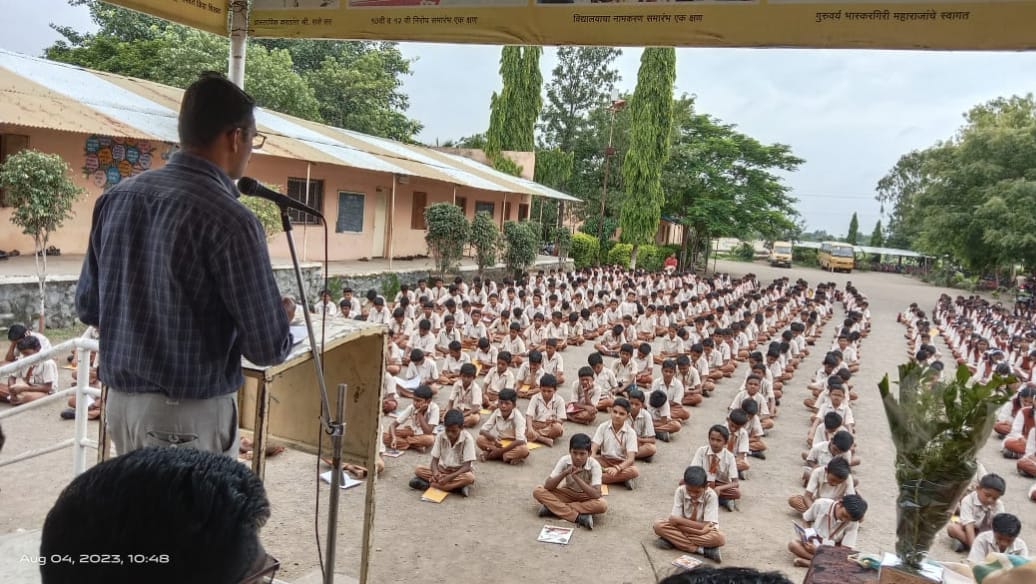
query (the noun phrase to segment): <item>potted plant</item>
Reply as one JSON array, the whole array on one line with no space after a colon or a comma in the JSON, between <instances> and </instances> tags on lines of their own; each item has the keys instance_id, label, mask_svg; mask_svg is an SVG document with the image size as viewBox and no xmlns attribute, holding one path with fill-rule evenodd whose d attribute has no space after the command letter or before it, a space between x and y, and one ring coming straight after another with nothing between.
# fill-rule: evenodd
<instances>
[{"instance_id":1,"label":"potted plant","mask_svg":"<svg viewBox=\"0 0 1036 584\"><path fill-rule=\"evenodd\" d=\"M995 420L995 410L1009 398L1003 387L1010 380L997 376L987 383L973 383L970 370L962 364L948 381L940 381L935 370L912 363L899 366L899 399L892 395L887 374L878 386L896 450L896 475L899 492L897 500L897 534L896 551L902 563L899 569L882 569L881 582L928 582L919 575L921 565L937 533L945 526L976 471L976 453L989 436Z\"/></svg>"}]
</instances>

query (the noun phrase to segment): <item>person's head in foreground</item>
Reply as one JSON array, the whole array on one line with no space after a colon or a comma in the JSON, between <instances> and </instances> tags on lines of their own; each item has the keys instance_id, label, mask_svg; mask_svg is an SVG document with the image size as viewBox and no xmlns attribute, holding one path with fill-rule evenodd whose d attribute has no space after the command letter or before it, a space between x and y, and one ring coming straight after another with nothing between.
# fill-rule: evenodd
<instances>
[{"instance_id":1,"label":"person's head in foreground","mask_svg":"<svg viewBox=\"0 0 1036 584\"><path fill-rule=\"evenodd\" d=\"M262 482L246 467L229 457L188 448L147 448L102 462L76 478L64 489L47 516L42 532L40 555L46 558L58 556L76 559L89 554L118 555L122 565L80 562L42 563L41 568L42 584L111 584L147 582L151 584L227 584L271 582L279 564L267 554L259 540L259 531L270 516L270 506Z\"/></svg>"},{"instance_id":2,"label":"person's head in foreground","mask_svg":"<svg viewBox=\"0 0 1036 584\"><path fill-rule=\"evenodd\" d=\"M791 584L791 580L779 572L760 572L752 568L732 567L717 568L704 565L693 570L680 572L669 576L659 582L659 584Z\"/></svg>"}]
</instances>

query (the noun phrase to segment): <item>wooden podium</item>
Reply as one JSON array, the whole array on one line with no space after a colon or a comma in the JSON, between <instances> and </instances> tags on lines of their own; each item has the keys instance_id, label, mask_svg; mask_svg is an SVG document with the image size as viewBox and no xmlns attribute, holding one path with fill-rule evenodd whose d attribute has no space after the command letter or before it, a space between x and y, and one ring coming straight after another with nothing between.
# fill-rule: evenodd
<instances>
[{"instance_id":1,"label":"wooden podium","mask_svg":"<svg viewBox=\"0 0 1036 584\"><path fill-rule=\"evenodd\" d=\"M239 416L241 428L254 431L253 470L263 480L265 470L265 449L271 437L291 447L313 453L317 452L318 443L322 438L326 454L330 452L330 439L324 435L320 421L321 398L307 338L294 346L287 359L282 364L260 367L243 360L245 383L238 393ZM373 471L380 441L381 391L384 369L385 329L383 325L336 319L328 323L325 332L319 320L314 321L316 342L319 346L323 335L323 361L325 381L332 413L336 411L338 384L347 383L343 460L363 466Z\"/></svg>"}]
</instances>

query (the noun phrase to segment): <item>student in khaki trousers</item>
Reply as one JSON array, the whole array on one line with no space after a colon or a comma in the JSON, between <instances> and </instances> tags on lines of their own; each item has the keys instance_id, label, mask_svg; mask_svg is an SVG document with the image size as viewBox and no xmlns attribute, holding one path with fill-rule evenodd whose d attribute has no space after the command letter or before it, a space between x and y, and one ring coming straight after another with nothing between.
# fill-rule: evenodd
<instances>
[{"instance_id":1,"label":"student in khaki trousers","mask_svg":"<svg viewBox=\"0 0 1036 584\"><path fill-rule=\"evenodd\" d=\"M533 492L533 498L542 505L539 511L539 517L548 517L555 516L593 530L593 515L607 512L607 502L601 497L602 471L600 463L589 455L593 446L590 437L580 432L570 439L569 454L560 458L544 484L536 487Z\"/></svg>"},{"instance_id":2,"label":"student in khaki trousers","mask_svg":"<svg viewBox=\"0 0 1036 584\"><path fill-rule=\"evenodd\" d=\"M674 503L669 517L655 522L653 526L654 533L659 537L656 545L664 549L676 548L686 552L700 554L715 561L721 561L719 548L725 544L725 538L718 528L719 497L708 485L708 478L705 469L699 466L689 466L684 472L684 484L677 487L674 496Z\"/></svg>"},{"instance_id":3,"label":"student in khaki trousers","mask_svg":"<svg viewBox=\"0 0 1036 584\"><path fill-rule=\"evenodd\" d=\"M592 454L604 469L603 483L607 484L624 483L629 490L634 490L639 472L635 465L635 458L638 448L635 430L627 422L631 408L629 401L624 398L616 398L611 410L609 420L599 425L592 440Z\"/></svg>"},{"instance_id":4,"label":"student in khaki trousers","mask_svg":"<svg viewBox=\"0 0 1036 584\"><path fill-rule=\"evenodd\" d=\"M467 431L463 430L464 416L459 410L453 409L447 412L444 418L444 430L436 436L432 447L430 465L420 465L415 468L415 477L410 482L410 487L424 491L430 486L448 492L455 491L466 497L468 493L468 487L475 482L472 465L476 458L475 441Z\"/></svg>"}]
</instances>

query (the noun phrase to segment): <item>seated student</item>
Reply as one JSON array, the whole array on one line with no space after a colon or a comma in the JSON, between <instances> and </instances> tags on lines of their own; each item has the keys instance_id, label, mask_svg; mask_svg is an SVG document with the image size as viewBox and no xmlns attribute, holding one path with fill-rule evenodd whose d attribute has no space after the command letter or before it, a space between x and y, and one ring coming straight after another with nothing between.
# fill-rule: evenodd
<instances>
[{"instance_id":1,"label":"seated student","mask_svg":"<svg viewBox=\"0 0 1036 584\"><path fill-rule=\"evenodd\" d=\"M606 513L608 505L601 495L603 472L600 463L590 455L592 446L590 436L579 432L570 438L569 454L561 457L543 484L534 489L533 498L541 504L538 517L558 517L592 530L594 524L593 515Z\"/></svg>"},{"instance_id":2,"label":"seated student","mask_svg":"<svg viewBox=\"0 0 1036 584\"><path fill-rule=\"evenodd\" d=\"M1031 430L1036 426L1036 406L1022 407L1018 412L1013 421L1010 430L1002 443L1002 452L1004 457L1017 459L1024 455L1026 448L1026 442Z\"/></svg>"},{"instance_id":3,"label":"seated student","mask_svg":"<svg viewBox=\"0 0 1036 584\"><path fill-rule=\"evenodd\" d=\"M580 311L580 321L583 326L583 337L587 340L592 340L598 338L607 328L606 322L603 321L603 307L599 302L591 309L584 309Z\"/></svg>"},{"instance_id":4,"label":"seated student","mask_svg":"<svg viewBox=\"0 0 1036 584\"><path fill-rule=\"evenodd\" d=\"M413 333L413 323L407 318L403 307L397 307L392 311L391 316L386 323L389 335L396 344L405 349L410 349L409 340Z\"/></svg>"},{"instance_id":5,"label":"seated student","mask_svg":"<svg viewBox=\"0 0 1036 584\"><path fill-rule=\"evenodd\" d=\"M612 366L612 370L619 387L616 395L621 395L624 389L637 383L638 366L633 359L634 347L628 343L624 343L620 348L618 360Z\"/></svg>"},{"instance_id":6,"label":"seated student","mask_svg":"<svg viewBox=\"0 0 1036 584\"><path fill-rule=\"evenodd\" d=\"M413 349L410 354L410 362L403 377L408 381L415 379L419 379L419 384L427 386L435 395L438 391L439 372L434 360L425 357L424 352L419 349ZM404 397L413 399L415 392L400 385L397 389L398 394Z\"/></svg>"},{"instance_id":7,"label":"seated student","mask_svg":"<svg viewBox=\"0 0 1036 584\"><path fill-rule=\"evenodd\" d=\"M482 389L475 380L476 368L472 363L464 363L459 369L459 378L453 385L447 407L447 411L459 410L464 417L463 423L464 427L475 427L480 421L480 412L483 402Z\"/></svg>"},{"instance_id":8,"label":"seated student","mask_svg":"<svg viewBox=\"0 0 1036 584\"><path fill-rule=\"evenodd\" d=\"M1033 478L1036 474L1036 428L1032 428L1029 432L1028 438L1026 442L1026 449L1023 456L1016 464L1017 471L1024 477Z\"/></svg>"},{"instance_id":9,"label":"seated student","mask_svg":"<svg viewBox=\"0 0 1036 584\"><path fill-rule=\"evenodd\" d=\"M701 345L703 349L703 354L702 358L707 361L709 368L709 374L705 376L714 383L729 375L720 354L715 347L715 341L710 337L702 340Z\"/></svg>"},{"instance_id":10,"label":"seated student","mask_svg":"<svg viewBox=\"0 0 1036 584\"><path fill-rule=\"evenodd\" d=\"M1019 536L1022 526L1020 520L1015 515L1007 513L999 513L992 517L991 529L978 534L973 542L967 559L969 564L977 565L985 562L987 556L991 553L998 553L1029 557L1029 551L1026 544Z\"/></svg>"},{"instance_id":11,"label":"seated student","mask_svg":"<svg viewBox=\"0 0 1036 584\"><path fill-rule=\"evenodd\" d=\"M715 382L710 376L710 368L707 360L704 355L704 349L702 343L695 343L690 347L689 356L692 365L697 371L702 382L702 393L705 397L709 397L716 387Z\"/></svg>"},{"instance_id":12,"label":"seated student","mask_svg":"<svg viewBox=\"0 0 1036 584\"><path fill-rule=\"evenodd\" d=\"M498 343L509 336L509 332L512 321L510 311L505 309L501 311L499 315L492 320L488 328L488 332L492 341ZM517 328L520 330L520 324Z\"/></svg>"},{"instance_id":13,"label":"seated student","mask_svg":"<svg viewBox=\"0 0 1036 584\"><path fill-rule=\"evenodd\" d=\"M651 387L652 391L659 390L663 391L668 397L671 413L671 417L681 423L689 419L691 413L683 407L683 402L685 390L681 381L676 378L676 362L670 358L662 362L662 376L654 381Z\"/></svg>"},{"instance_id":14,"label":"seated student","mask_svg":"<svg viewBox=\"0 0 1036 584\"><path fill-rule=\"evenodd\" d=\"M432 325L430 320L426 319L422 319L418 322L417 333L409 338L408 343L408 348L413 349L420 349L427 355L434 355L436 351L436 338L431 332Z\"/></svg>"},{"instance_id":15,"label":"seated student","mask_svg":"<svg viewBox=\"0 0 1036 584\"><path fill-rule=\"evenodd\" d=\"M762 438L765 434L758 416L758 402L752 399L746 399L741 404L740 409L745 412L747 420L745 425L745 429L748 435L749 456L765 460L767 447Z\"/></svg>"},{"instance_id":16,"label":"seated student","mask_svg":"<svg viewBox=\"0 0 1036 584\"><path fill-rule=\"evenodd\" d=\"M677 373L676 378L680 381L684 388L684 396L680 403L687 407L697 407L703 400L702 383L698 370L691 366L691 361L688 355L684 354L676 357Z\"/></svg>"},{"instance_id":17,"label":"seated student","mask_svg":"<svg viewBox=\"0 0 1036 584\"><path fill-rule=\"evenodd\" d=\"M476 375L486 375L491 369L495 367L497 361L498 349L491 344L488 338L484 337L478 341L478 346L471 361L476 365L477 370Z\"/></svg>"},{"instance_id":18,"label":"seated student","mask_svg":"<svg viewBox=\"0 0 1036 584\"><path fill-rule=\"evenodd\" d=\"M691 465L684 470L682 484L675 489L673 506L668 518L655 521L653 528L654 533L658 536L657 545L663 549L675 548L688 553L700 554L708 559L718 562L722 560L719 548L725 544L725 537L719 530L719 497L708 484L707 470L699 466Z\"/></svg>"},{"instance_id":19,"label":"seated student","mask_svg":"<svg viewBox=\"0 0 1036 584\"><path fill-rule=\"evenodd\" d=\"M851 479L851 469L845 458L837 457L828 462L826 466L814 469L806 486L805 492L801 495L794 495L788 499L789 506L799 513L805 513L817 499L823 498L835 500L841 499L845 494L856 494L854 483Z\"/></svg>"},{"instance_id":20,"label":"seated student","mask_svg":"<svg viewBox=\"0 0 1036 584\"><path fill-rule=\"evenodd\" d=\"M516 385L514 375L509 368L512 357L507 351L500 351L497 356L496 366L486 376L483 387L483 408L488 409L496 409L499 393L506 388L512 388Z\"/></svg>"},{"instance_id":21,"label":"seated student","mask_svg":"<svg viewBox=\"0 0 1036 584\"><path fill-rule=\"evenodd\" d=\"M39 567L40 580L46 584L146 582L150 584L261 582L273 578L280 564L264 549L258 532L270 517L270 505L262 482L251 470L229 457L191 448L164 448L152 447L129 452L93 466L66 486L47 515L41 535L40 551L43 557L79 558L80 554L114 554L125 561L121 563L83 562L42 562ZM154 559L144 563L131 563L126 559L129 552ZM155 504L148 512L141 512L141 504ZM125 485L136 485L126 492ZM180 562L174 558L191 558Z\"/></svg>"},{"instance_id":22,"label":"seated student","mask_svg":"<svg viewBox=\"0 0 1036 584\"><path fill-rule=\"evenodd\" d=\"M620 348L625 344L624 333L624 327L620 324L615 324L610 330L605 332L601 338L600 342L594 344L594 349L603 356L614 357L619 356Z\"/></svg>"},{"instance_id":23,"label":"seated student","mask_svg":"<svg viewBox=\"0 0 1036 584\"><path fill-rule=\"evenodd\" d=\"M568 335L566 339L567 345L572 346L580 346L584 344L587 338L584 333L585 327L580 321L580 315L576 312L571 312L568 317Z\"/></svg>"},{"instance_id":24,"label":"seated student","mask_svg":"<svg viewBox=\"0 0 1036 584\"><path fill-rule=\"evenodd\" d=\"M470 320L464 327L462 333L462 343L464 348L469 350L475 348L479 339L488 336L488 331L481 317L481 310L477 308L472 308Z\"/></svg>"},{"instance_id":25,"label":"seated student","mask_svg":"<svg viewBox=\"0 0 1036 584\"><path fill-rule=\"evenodd\" d=\"M388 414L396 411L398 407L398 402L397 385L393 376L386 372L383 376L381 399L382 397L382 414Z\"/></svg>"},{"instance_id":26,"label":"seated student","mask_svg":"<svg viewBox=\"0 0 1036 584\"><path fill-rule=\"evenodd\" d=\"M462 338L461 332L456 326L456 320L453 315L447 314L442 318L443 326L437 335L436 348L437 352L444 355L448 353L448 347L450 343L454 341L461 342Z\"/></svg>"},{"instance_id":27,"label":"seated student","mask_svg":"<svg viewBox=\"0 0 1036 584\"><path fill-rule=\"evenodd\" d=\"M620 389L620 385L612 369L605 368L602 356L598 353L594 352L589 355L587 360L594 373L594 382L601 390L601 397L598 403L598 408L605 407L610 408L616 393Z\"/></svg>"},{"instance_id":28,"label":"seated student","mask_svg":"<svg viewBox=\"0 0 1036 584\"><path fill-rule=\"evenodd\" d=\"M763 429L768 430L774 428L774 423L769 414L767 400L760 394L761 380L759 376L753 374L746 379L744 388L736 394L728 408L728 411L735 409L740 408L743 401L750 399L757 402L759 408L759 419Z\"/></svg>"},{"instance_id":29,"label":"seated student","mask_svg":"<svg viewBox=\"0 0 1036 584\"><path fill-rule=\"evenodd\" d=\"M540 379L546 373L542 366L543 360L543 354L536 350L531 350L528 356L528 361L519 368L515 378L515 382L517 389L517 394L519 398L528 399L537 394L540 390Z\"/></svg>"},{"instance_id":30,"label":"seated student","mask_svg":"<svg viewBox=\"0 0 1036 584\"><path fill-rule=\"evenodd\" d=\"M664 391L660 390L653 390L648 397L648 410L651 416L655 431L656 438L664 442L668 442L672 439L672 435L680 431L681 427L680 421L671 417L671 411L668 397Z\"/></svg>"},{"instance_id":31,"label":"seated student","mask_svg":"<svg viewBox=\"0 0 1036 584\"><path fill-rule=\"evenodd\" d=\"M413 403L400 412L390 425L389 431L383 435L383 440L386 446L398 450L405 450L412 448L422 451L433 444L435 437L433 432L440 419L439 407L433 400L432 390L426 385L420 385L413 391Z\"/></svg>"},{"instance_id":32,"label":"seated student","mask_svg":"<svg viewBox=\"0 0 1036 584\"><path fill-rule=\"evenodd\" d=\"M795 555L794 565L798 567L809 567L817 547L821 545L835 545L852 549L855 546L860 522L864 519L867 509L867 502L858 495L845 495L840 500L818 499L803 514L803 518L817 534L808 541L804 542L797 539L788 543L788 550Z\"/></svg>"},{"instance_id":33,"label":"seated student","mask_svg":"<svg viewBox=\"0 0 1036 584\"><path fill-rule=\"evenodd\" d=\"M390 339L386 337L387 341L386 354L385 352L386 370L393 376L399 375L402 370L403 350Z\"/></svg>"},{"instance_id":34,"label":"seated student","mask_svg":"<svg viewBox=\"0 0 1036 584\"><path fill-rule=\"evenodd\" d=\"M805 456L805 464L802 477L802 485L806 486L812 473L815 468L826 466L831 459L837 457L845 458L852 467L854 462L859 463L858 459L854 459L852 452L854 441L853 435L847 431L843 430L836 433L830 441L820 443L813 447Z\"/></svg>"},{"instance_id":35,"label":"seated student","mask_svg":"<svg viewBox=\"0 0 1036 584\"><path fill-rule=\"evenodd\" d=\"M527 348L531 351L535 350L542 351L547 337L544 314L536 312L533 317L533 323L525 332Z\"/></svg>"},{"instance_id":36,"label":"seated student","mask_svg":"<svg viewBox=\"0 0 1036 584\"><path fill-rule=\"evenodd\" d=\"M646 398L643 392L635 386L631 386L626 393L631 406L630 415L630 422L636 434L638 448L635 459L651 462L657 451L656 446L656 434L653 420L651 415L645 407Z\"/></svg>"},{"instance_id":37,"label":"seated student","mask_svg":"<svg viewBox=\"0 0 1036 584\"><path fill-rule=\"evenodd\" d=\"M524 417L516 408L517 393L512 389L508 388L500 391L498 399L498 406L481 427L476 443L481 451L478 458L481 463L490 460L501 460L512 465L521 463L530 454L526 442L526 421ZM504 446L501 440L510 440L509 444Z\"/></svg>"},{"instance_id":38,"label":"seated student","mask_svg":"<svg viewBox=\"0 0 1036 584\"><path fill-rule=\"evenodd\" d=\"M471 359L467 354L462 351L462 343L453 340L448 347L449 351L444 361L442 370L438 382L444 385L451 384L456 381L460 375L460 370L463 365L471 363Z\"/></svg>"},{"instance_id":39,"label":"seated student","mask_svg":"<svg viewBox=\"0 0 1036 584\"><path fill-rule=\"evenodd\" d=\"M629 401L624 398L616 398L611 410L609 420L599 425L592 440L592 454L604 469L603 483L607 484L622 483L630 490L636 489L639 472L635 464L635 458L638 448L635 431L628 421L631 408Z\"/></svg>"},{"instance_id":40,"label":"seated student","mask_svg":"<svg viewBox=\"0 0 1036 584\"><path fill-rule=\"evenodd\" d=\"M601 388L594 383L593 369L587 366L578 369L578 379L572 383L572 389L573 401L567 402L566 409L568 420L580 424L589 425L595 422L601 396Z\"/></svg>"},{"instance_id":41,"label":"seated student","mask_svg":"<svg viewBox=\"0 0 1036 584\"><path fill-rule=\"evenodd\" d=\"M650 343L641 343L637 349L637 353L632 359L636 373L636 383L642 387L650 387L653 381L652 371L653 367L652 349Z\"/></svg>"},{"instance_id":42,"label":"seated student","mask_svg":"<svg viewBox=\"0 0 1036 584\"><path fill-rule=\"evenodd\" d=\"M751 468L747 460L747 458L751 451L750 446L750 437L747 429L747 425L749 421L748 415L744 410L737 408L729 412L727 418L727 427L730 433L726 447L735 456L739 479L744 479L743 473Z\"/></svg>"},{"instance_id":43,"label":"seated student","mask_svg":"<svg viewBox=\"0 0 1036 584\"><path fill-rule=\"evenodd\" d=\"M561 355L559 354L558 339L550 338L545 342L546 348L543 358L542 368L544 372L554 375L559 385L564 383L564 361Z\"/></svg>"},{"instance_id":44,"label":"seated student","mask_svg":"<svg viewBox=\"0 0 1036 584\"><path fill-rule=\"evenodd\" d=\"M664 360L677 358L685 353L684 342L678 335L678 325L672 322L667 328L667 335L663 337L661 344L661 348L654 358L656 365L661 365Z\"/></svg>"},{"instance_id":45,"label":"seated student","mask_svg":"<svg viewBox=\"0 0 1036 584\"><path fill-rule=\"evenodd\" d=\"M508 336L500 341L500 350L508 352L512 356L511 365L518 368L522 365L524 356L528 353L525 341L521 335L521 328L518 322L512 322L510 325Z\"/></svg>"},{"instance_id":46,"label":"seated student","mask_svg":"<svg viewBox=\"0 0 1036 584\"><path fill-rule=\"evenodd\" d=\"M852 410L845 398L845 391L839 380L839 383L830 387L826 395L827 398L822 405L818 408L817 413L812 418L812 424L810 429L807 434L807 443L813 443L816 434L824 419L828 413L836 413L840 416L843 427L854 434L854 419Z\"/></svg>"},{"instance_id":47,"label":"seated student","mask_svg":"<svg viewBox=\"0 0 1036 584\"><path fill-rule=\"evenodd\" d=\"M546 327L546 333L547 339L555 339L557 342L557 350L562 351L567 347L567 340L569 332L567 323L563 321L563 313L560 311L553 311L551 314L551 321Z\"/></svg>"},{"instance_id":48,"label":"seated student","mask_svg":"<svg viewBox=\"0 0 1036 584\"><path fill-rule=\"evenodd\" d=\"M992 522L994 515L1005 512L1004 504L1001 498L1006 490L1006 484L1003 478L993 472L982 477L977 488L962 499L959 506L959 521L950 523L947 527L947 535L952 538L955 551L960 552L970 549L977 535L992 528Z\"/></svg>"},{"instance_id":49,"label":"seated student","mask_svg":"<svg viewBox=\"0 0 1036 584\"><path fill-rule=\"evenodd\" d=\"M58 381L58 372L56 362L52 359L47 359L40 362L24 367L15 374L10 375L6 384L0 384L0 402L6 402L16 405L24 404L49 395L53 392ZM41 343L38 337L31 335L26 335L17 341L16 348L20 358L26 358L41 352Z\"/></svg>"},{"instance_id":50,"label":"seated student","mask_svg":"<svg viewBox=\"0 0 1036 584\"><path fill-rule=\"evenodd\" d=\"M637 317L635 324L635 329L637 340L647 342L651 342L656 336L657 321L653 305L649 305L644 308L644 313Z\"/></svg>"},{"instance_id":51,"label":"seated student","mask_svg":"<svg viewBox=\"0 0 1036 584\"><path fill-rule=\"evenodd\" d=\"M692 459L691 465L703 467L707 471L709 485L719 497L719 503L725 506L730 511L735 511L737 507L737 500L741 498L736 461L735 456L726 447L731 434L726 426L717 424L709 428L708 435L708 444L699 448L695 453Z\"/></svg>"},{"instance_id":52,"label":"seated student","mask_svg":"<svg viewBox=\"0 0 1036 584\"><path fill-rule=\"evenodd\" d=\"M554 441L563 435L563 422L567 419L565 402L557 393L558 380L552 375L548 373L539 378L540 391L531 398L526 413L526 421L527 425L526 436L528 441L541 443L548 446L553 446Z\"/></svg>"},{"instance_id":53,"label":"seated student","mask_svg":"<svg viewBox=\"0 0 1036 584\"><path fill-rule=\"evenodd\" d=\"M443 418L444 430L435 436L431 452L431 460L429 465L418 465L414 472L416 476L409 481L410 488L423 491L431 487L448 492L455 492L467 498L470 493L470 485L475 482L472 465L476 458L475 440L463 428L466 424L465 416L460 410L450 409Z\"/></svg>"},{"instance_id":54,"label":"seated student","mask_svg":"<svg viewBox=\"0 0 1036 584\"><path fill-rule=\"evenodd\" d=\"M807 442L807 448L811 448L822 442L829 441L839 431L844 430L849 431L842 423L842 417L837 411L829 411L824 415L822 424L814 435L812 442ZM807 452L802 452L804 458Z\"/></svg>"},{"instance_id":55,"label":"seated student","mask_svg":"<svg viewBox=\"0 0 1036 584\"><path fill-rule=\"evenodd\" d=\"M1036 394L1036 387L1027 385L1017 390L1013 397L1002 405L997 411L997 419L994 427L994 431L1002 441L1010 432L1012 424L1018 413L1024 408L1033 406L1033 399Z\"/></svg>"}]
</instances>

